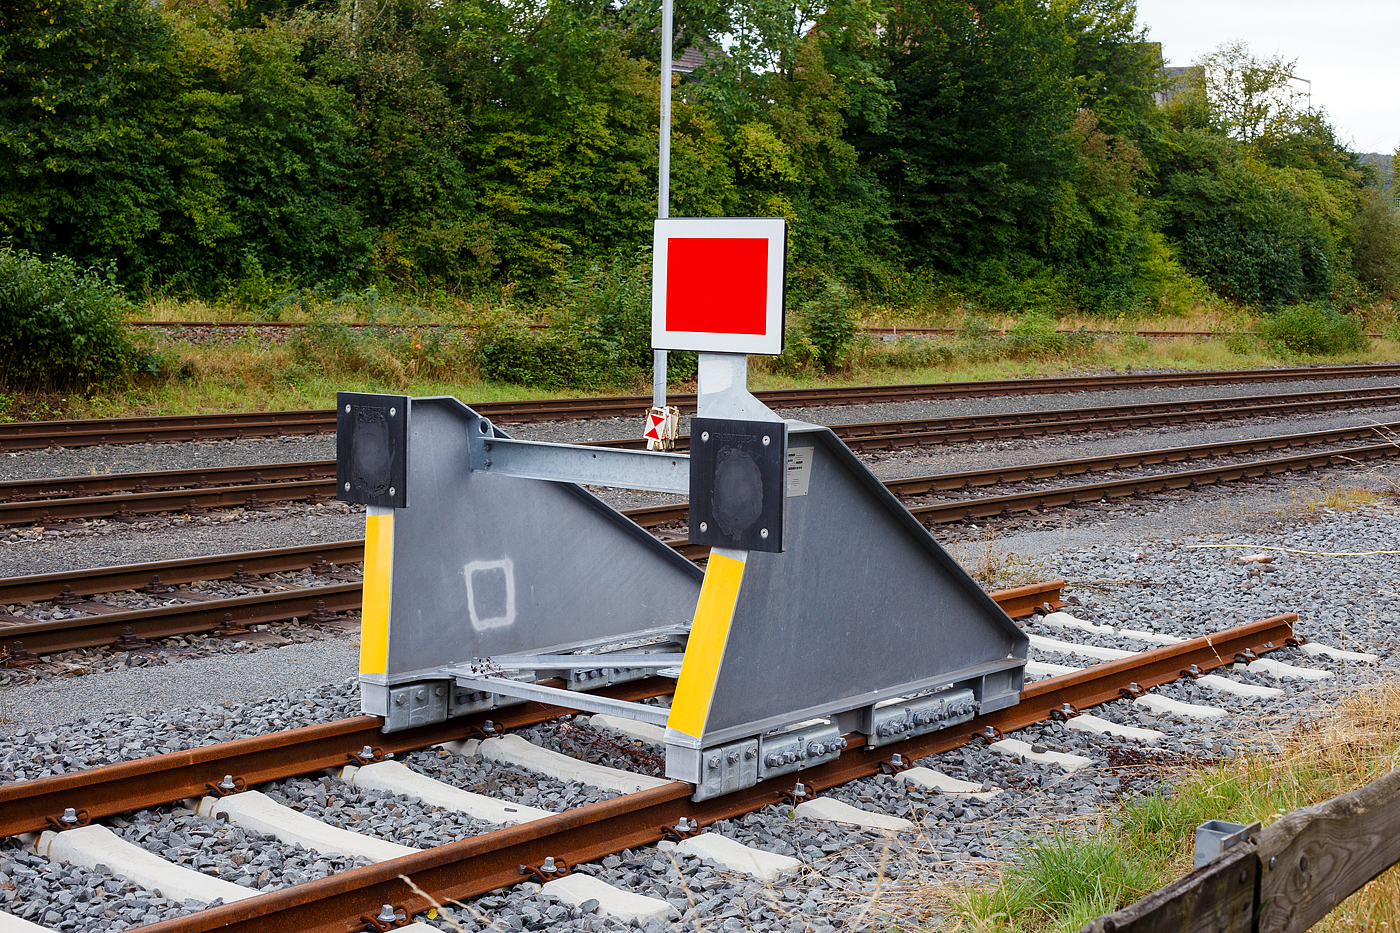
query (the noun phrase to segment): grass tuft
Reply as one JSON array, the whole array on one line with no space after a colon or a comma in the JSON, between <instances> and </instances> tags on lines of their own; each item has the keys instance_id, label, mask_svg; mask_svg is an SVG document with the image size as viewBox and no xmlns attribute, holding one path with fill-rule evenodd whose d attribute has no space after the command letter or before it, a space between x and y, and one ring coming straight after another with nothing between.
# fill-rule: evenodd
<instances>
[{"instance_id":1,"label":"grass tuft","mask_svg":"<svg viewBox=\"0 0 1400 933\"><path fill-rule=\"evenodd\" d=\"M1094 917L1122 907L1191 870L1195 826L1210 819L1269 824L1295 809L1327 800L1367 784L1400 765L1400 683L1383 683L1350 690L1328 700L1332 712L1294 724L1289 731L1258 736L1257 749L1216 765L1167 775L1159 791L1128 801L1099 834L1077 836L1060 833L1027 846L995 884L949 892L950 929L978 933L1073 933ZM1392 869L1351 897L1314 928L1322 932L1400 929L1400 873Z\"/></svg>"},{"instance_id":2,"label":"grass tuft","mask_svg":"<svg viewBox=\"0 0 1400 933\"><path fill-rule=\"evenodd\" d=\"M955 928L974 933L996 933L1013 930L1037 930L1073 933L1094 917L1137 899L1155 887L1157 875L1156 868L1136 861L1123 841L1107 834L1080 839L1060 833L1030 845L1006 872L1001 884L993 888L969 889L953 899L958 911Z\"/></svg>"}]
</instances>

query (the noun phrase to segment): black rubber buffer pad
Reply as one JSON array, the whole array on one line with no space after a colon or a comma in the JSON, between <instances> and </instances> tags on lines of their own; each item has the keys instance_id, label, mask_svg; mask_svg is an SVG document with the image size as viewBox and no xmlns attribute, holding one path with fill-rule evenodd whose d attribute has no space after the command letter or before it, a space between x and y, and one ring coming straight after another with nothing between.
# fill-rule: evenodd
<instances>
[{"instance_id":1,"label":"black rubber buffer pad","mask_svg":"<svg viewBox=\"0 0 1400 933\"><path fill-rule=\"evenodd\" d=\"M337 472L336 495L337 500L382 507L403 508L408 505L406 480L407 474L409 400L408 396L398 396L352 393L337 393Z\"/></svg>"},{"instance_id":2,"label":"black rubber buffer pad","mask_svg":"<svg viewBox=\"0 0 1400 933\"><path fill-rule=\"evenodd\" d=\"M689 540L692 544L747 550L778 552L783 550L783 515L787 428L785 423L695 418L690 421L690 461Z\"/></svg>"}]
</instances>

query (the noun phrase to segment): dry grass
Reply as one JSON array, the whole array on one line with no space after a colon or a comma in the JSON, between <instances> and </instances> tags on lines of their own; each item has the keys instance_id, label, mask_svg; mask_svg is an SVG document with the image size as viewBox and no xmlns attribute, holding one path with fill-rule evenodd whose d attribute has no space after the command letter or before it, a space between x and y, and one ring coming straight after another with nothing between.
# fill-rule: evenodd
<instances>
[{"instance_id":1,"label":"dry grass","mask_svg":"<svg viewBox=\"0 0 1400 933\"><path fill-rule=\"evenodd\" d=\"M996 538L996 530L989 530L985 537L955 542L948 545L948 552L974 579L985 586L999 588L1009 588L1036 582L1043 576L1034 563L1022 556L1004 550Z\"/></svg>"},{"instance_id":2,"label":"dry grass","mask_svg":"<svg viewBox=\"0 0 1400 933\"><path fill-rule=\"evenodd\" d=\"M336 391L448 394L470 401L539 398L547 395L598 394L594 391L561 392L490 382L478 376L467 331L450 330L439 339L456 343L446 354L400 342L379 341L361 332L351 348L329 344L298 353L291 341L274 342L246 334L222 344L196 344L147 331L160 374L140 377L131 385L83 395L0 396L0 420L190 413L234 410L324 408L333 405ZM1131 319L1065 318L1061 324L1124 332L1080 342L1062 352L1025 353L993 340L970 350L952 339L906 345L869 340L853 366L833 374L781 372L763 357L752 360L749 383L755 389L840 385L987 380L1151 369L1247 369L1307 362L1352 363L1400 360L1400 340L1376 340L1363 352L1318 359L1279 356L1262 343L1248 338L1143 340L1126 332L1139 328L1246 333L1253 325L1250 315L1205 303L1185 315ZM467 321L480 311L468 302L444 296L380 296L371 289L351 296L310 296L303 301L284 298L273 303L279 320ZM233 303L152 299L138 316L158 320L257 321L266 313ZM611 391L632 394L648 390L648 374L640 373ZM949 321L902 321L898 324L958 324L967 312L960 306L948 307ZM870 306L860 309L865 324L885 323L889 310ZM910 352L910 346L941 346L942 352ZM994 328L1014 323L1010 316L987 321ZM673 391L693 391L694 385L681 385Z\"/></svg>"},{"instance_id":3,"label":"dry grass","mask_svg":"<svg viewBox=\"0 0 1400 933\"><path fill-rule=\"evenodd\" d=\"M1300 496L1299 506L1310 513L1315 513L1322 507L1338 512L1351 511L1361 506L1373 504L1381 495L1370 489L1352 485L1335 485L1329 484Z\"/></svg>"},{"instance_id":4,"label":"dry grass","mask_svg":"<svg viewBox=\"0 0 1400 933\"><path fill-rule=\"evenodd\" d=\"M1203 292L1194 299L1150 314L1109 316L1072 313L1060 315L1059 327L1130 334L1138 332L1205 332L1223 336L1250 333L1259 319L1258 313L1232 305ZM995 330L1008 330L1019 320L1017 315L985 310L963 300L947 300L920 308L874 304L862 309L861 321L868 326L911 328L922 327L956 329L972 314ZM1381 300L1355 310L1369 333L1400 332L1400 303Z\"/></svg>"}]
</instances>

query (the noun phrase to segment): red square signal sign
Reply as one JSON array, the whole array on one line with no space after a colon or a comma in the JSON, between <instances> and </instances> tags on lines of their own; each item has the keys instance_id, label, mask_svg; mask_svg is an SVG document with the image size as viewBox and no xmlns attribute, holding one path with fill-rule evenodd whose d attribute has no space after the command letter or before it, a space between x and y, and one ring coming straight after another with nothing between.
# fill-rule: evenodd
<instances>
[{"instance_id":1,"label":"red square signal sign","mask_svg":"<svg viewBox=\"0 0 1400 933\"><path fill-rule=\"evenodd\" d=\"M763 354L781 354L783 343L786 228L782 218L677 218L656 220L654 237L653 306L653 348Z\"/></svg>"}]
</instances>

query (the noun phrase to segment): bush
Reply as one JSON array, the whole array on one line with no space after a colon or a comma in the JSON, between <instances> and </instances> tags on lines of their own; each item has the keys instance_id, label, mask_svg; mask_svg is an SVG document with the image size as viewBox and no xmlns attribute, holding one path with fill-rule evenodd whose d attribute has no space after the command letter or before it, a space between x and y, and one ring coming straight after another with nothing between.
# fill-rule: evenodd
<instances>
[{"instance_id":1,"label":"bush","mask_svg":"<svg viewBox=\"0 0 1400 933\"><path fill-rule=\"evenodd\" d=\"M1021 316L1008 332L1004 343L1009 355L1024 357L1044 357L1070 354L1089 349L1094 345L1094 337L1083 329L1062 334L1058 329L1058 321L1052 314L1033 310Z\"/></svg>"},{"instance_id":2,"label":"bush","mask_svg":"<svg viewBox=\"0 0 1400 933\"><path fill-rule=\"evenodd\" d=\"M1285 307L1264 317L1256 329L1258 335L1276 347L1291 353L1303 355L1324 355L1359 351L1368 347L1368 339L1360 322L1355 318L1339 312L1330 306L1318 303L1301 303Z\"/></svg>"},{"instance_id":3,"label":"bush","mask_svg":"<svg viewBox=\"0 0 1400 933\"><path fill-rule=\"evenodd\" d=\"M497 325L483 331L479 338L478 350L481 373L488 379L540 388L598 388L615 375L606 356L595 349L581 346L568 334L552 328L542 332L532 332L522 325Z\"/></svg>"},{"instance_id":4,"label":"bush","mask_svg":"<svg viewBox=\"0 0 1400 933\"><path fill-rule=\"evenodd\" d=\"M105 382L128 372L135 352L122 316L131 306L114 282L113 271L81 270L73 260L59 255L47 260L7 245L0 247L0 383L13 388L73 388Z\"/></svg>"},{"instance_id":5,"label":"bush","mask_svg":"<svg viewBox=\"0 0 1400 933\"><path fill-rule=\"evenodd\" d=\"M847 362L853 350L857 334L857 323L852 296L846 288L834 279L829 279L815 298L804 303L801 314L801 326L818 363L828 372Z\"/></svg>"},{"instance_id":6,"label":"bush","mask_svg":"<svg viewBox=\"0 0 1400 933\"><path fill-rule=\"evenodd\" d=\"M1182 265L1226 299L1270 308L1331 295L1337 244L1323 214L1314 206L1315 192L1302 182L1302 175L1258 163L1248 147L1209 132L1190 130L1177 134L1172 152L1159 170L1158 206L1164 233L1177 244L1177 254Z\"/></svg>"},{"instance_id":7,"label":"bush","mask_svg":"<svg viewBox=\"0 0 1400 933\"><path fill-rule=\"evenodd\" d=\"M581 348L610 361L618 368L640 372L649 370L652 364L651 333L651 260L650 249L632 251L617 251L605 262L592 262L562 277L560 289L567 304L559 323L572 332L572 341Z\"/></svg>"},{"instance_id":8,"label":"bush","mask_svg":"<svg viewBox=\"0 0 1400 933\"><path fill-rule=\"evenodd\" d=\"M1364 200L1360 211L1352 218L1350 234L1353 264L1357 277L1378 296L1384 298L1400 298L1400 211L1395 207L1390 198L1378 191L1372 190Z\"/></svg>"}]
</instances>

